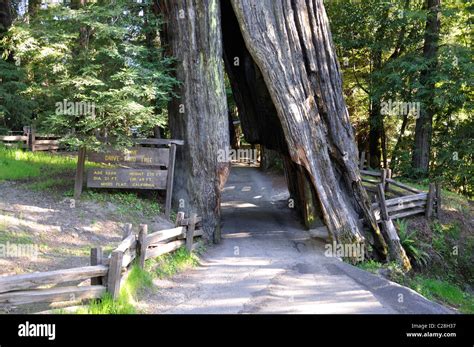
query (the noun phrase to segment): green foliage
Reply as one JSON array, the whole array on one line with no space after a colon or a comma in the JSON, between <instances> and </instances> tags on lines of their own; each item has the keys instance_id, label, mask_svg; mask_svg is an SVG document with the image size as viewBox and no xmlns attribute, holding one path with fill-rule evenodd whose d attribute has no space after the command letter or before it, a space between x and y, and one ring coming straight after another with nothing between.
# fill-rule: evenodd
<instances>
[{"instance_id":1,"label":"green foliage","mask_svg":"<svg viewBox=\"0 0 474 347\"><path fill-rule=\"evenodd\" d=\"M369 113L376 100L382 101L419 102L421 111L429 107L434 108L432 155L430 179L444 182L450 189L472 197L474 188L473 173L473 129L472 110L474 65L472 59L472 35L470 23L472 19L473 2L448 0L442 2L441 25L441 36L436 67L430 74L435 87L433 98L431 89L420 83L420 73L432 64L423 57L423 46L427 12L424 6L425 2L400 0L392 1L366 0L362 1L340 0L336 1L326 0L325 2L331 24L331 28L344 77L344 90L352 122L355 126L360 149L366 149L369 136ZM416 118L414 114L408 114L404 135L400 133L405 114L395 113L384 114L382 123L390 165L395 175L416 178L421 174L412 168L411 161ZM382 59L378 67L376 59L379 53Z\"/></svg>"},{"instance_id":2,"label":"green foliage","mask_svg":"<svg viewBox=\"0 0 474 347\"><path fill-rule=\"evenodd\" d=\"M27 104L26 100L35 100L36 123L39 127L65 136L65 142L74 146L94 147L98 145L96 138L97 133L106 134L116 142L117 146L129 144L129 137L133 128L146 135L157 126L166 127L166 107L177 81L171 77L172 60L164 57L157 42L160 19L145 11L147 20L139 13L150 5L150 1L136 3L124 0L120 0L113 3L91 3L79 10L73 10L61 5L50 5L28 22L17 20L0 45L5 47L4 56L12 55L24 74L8 78L22 83L16 88L22 88L23 104ZM15 105L5 105L4 115L12 114ZM81 103L82 109L72 109L72 103ZM61 109L61 104L64 100L71 103ZM154 34L154 39L149 40L150 34ZM26 122L18 119L17 124Z\"/></svg>"},{"instance_id":3,"label":"green foliage","mask_svg":"<svg viewBox=\"0 0 474 347\"><path fill-rule=\"evenodd\" d=\"M161 205L157 201L158 199L155 193L150 193L152 196L151 200L140 197L137 193L127 193L112 191L95 191L89 190L84 194L84 198L99 202L104 204L110 202L116 207L116 211L119 215L132 217L134 216L138 219L143 216L148 217L152 217L158 215L161 210Z\"/></svg>"},{"instance_id":4,"label":"green foliage","mask_svg":"<svg viewBox=\"0 0 474 347\"><path fill-rule=\"evenodd\" d=\"M474 314L474 296L468 293L464 292L457 286L446 281L423 277L424 276L417 276L409 282L410 287L429 299L440 301L454 307L458 308L463 313L467 313Z\"/></svg>"},{"instance_id":5,"label":"green foliage","mask_svg":"<svg viewBox=\"0 0 474 347\"><path fill-rule=\"evenodd\" d=\"M400 242L411 262L418 266L427 266L430 260L430 255L423 249L427 249L427 245L422 243L416 239L415 235L416 231L408 232L408 225L406 220L397 220L396 223L400 240Z\"/></svg>"},{"instance_id":6,"label":"green foliage","mask_svg":"<svg viewBox=\"0 0 474 347\"><path fill-rule=\"evenodd\" d=\"M151 288L153 285L152 279L147 272L134 265L131 270L123 286L122 287L118 298L115 301L109 293L107 293L99 300L93 300L89 305L81 307L76 313L81 314L133 314L138 313L134 305L138 295L143 290L147 288Z\"/></svg>"},{"instance_id":7,"label":"green foliage","mask_svg":"<svg viewBox=\"0 0 474 347\"><path fill-rule=\"evenodd\" d=\"M159 278L163 278L170 277L183 270L190 267L197 266L198 264L198 258L196 254L188 252L185 247L181 247L175 252L166 254L156 258L148 260L146 264L146 269L151 272Z\"/></svg>"},{"instance_id":8,"label":"green foliage","mask_svg":"<svg viewBox=\"0 0 474 347\"><path fill-rule=\"evenodd\" d=\"M356 266L366 271L376 274L380 268L381 269L383 266L383 264L372 259L366 260L368 261L358 263Z\"/></svg>"},{"instance_id":9,"label":"green foliage","mask_svg":"<svg viewBox=\"0 0 474 347\"><path fill-rule=\"evenodd\" d=\"M55 175L66 172L72 172L76 165L76 159L66 156L53 155L48 153L36 152L25 152L20 150L1 148L0 146L0 181L5 180L14 180L38 177L43 173L48 172L48 176Z\"/></svg>"}]
</instances>

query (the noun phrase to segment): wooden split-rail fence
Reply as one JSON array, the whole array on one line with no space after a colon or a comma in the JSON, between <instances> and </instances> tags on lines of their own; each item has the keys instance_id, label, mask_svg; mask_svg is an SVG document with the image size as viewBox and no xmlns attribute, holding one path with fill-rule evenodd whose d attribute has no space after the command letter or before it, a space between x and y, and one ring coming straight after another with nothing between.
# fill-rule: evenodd
<instances>
[{"instance_id":1,"label":"wooden split-rail fence","mask_svg":"<svg viewBox=\"0 0 474 347\"><path fill-rule=\"evenodd\" d=\"M41 134L37 133L33 127L24 127L23 133L19 132L8 135L0 136L0 141L4 146L11 147L15 147L23 149L27 149L33 151L56 151L60 149L60 141L61 137L56 135L46 134Z\"/></svg>"},{"instance_id":2,"label":"wooden split-rail fence","mask_svg":"<svg viewBox=\"0 0 474 347\"><path fill-rule=\"evenodd\" d=\"M201 229L201 218L194 213L187 219L181 211L177 216L176 227L149 233L147 225L140 225L138 234L133 233L133 227L130 223L125 225L123 239L116 249L112 251L109 257L105 258L101 247L91 249L90 266L86 266L66 269L0 277L0 307L7 310L20 305L46 303L61 303L66 306L93 299L100 299L107 291L114 298L118 297L121 286L126 279L133 264L137 264L140 268L144 268L147 259L154 258L177 250L181 247L185 247L189 251L197 250L202 244L201 237L204 233ZM90 283L84 282L90 279Z\"/></svg>"}]
</instances>

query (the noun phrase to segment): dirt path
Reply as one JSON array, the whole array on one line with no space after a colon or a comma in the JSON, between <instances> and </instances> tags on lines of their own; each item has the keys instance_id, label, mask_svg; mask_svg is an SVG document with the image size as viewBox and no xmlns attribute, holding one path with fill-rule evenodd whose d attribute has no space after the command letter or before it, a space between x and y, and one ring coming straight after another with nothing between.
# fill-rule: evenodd
<instances>
[{"instance_id":1,"label":"dirt path","mask_svg":"<svg viewBox=\"0 0 474 347\"><path fill-rule=\"evenodd\" d=\"M287 194L284 179L280 177L263 175L257 168L233 168L223 196L223 242L209 249L203 258L201 266L176 276L170 280L159 280L155 282L158 292L150 295L141 302L141 308L150 313L169 313L173 314L204 313L222 314L239 313L433 313L449 312L444 307L426 300L411 290L370 274L344 263L337 259L324 256L324 242L310 238L307 232L303 231L293 212L286 207Z\"/></svg>"}]
</instances>

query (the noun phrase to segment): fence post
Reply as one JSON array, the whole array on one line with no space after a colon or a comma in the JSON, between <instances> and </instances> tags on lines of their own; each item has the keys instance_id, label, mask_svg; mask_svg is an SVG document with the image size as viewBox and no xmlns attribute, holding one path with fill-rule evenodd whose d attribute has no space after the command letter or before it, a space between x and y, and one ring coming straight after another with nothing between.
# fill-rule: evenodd
<instances>
[{"instance_id":1,"label":"fence post","mask_svg":"<svg viewBox=\"0 0 474 347\"><path fill-rule=\"evenodd\" d=\"M113 299L117 299L120 291L121 275L123 256L123 252L119 250L114 250L111 255L109 267L107 285L107 289L111 294Z\"/></svg>"},{"instance_id":2,"label":"fence post","mask_svg":"<svg viewBox=\"0 0 474 347\"><path fill-rule=\"evenodd\" d=\"M190 253L192 250L193 246L194 232L197 220L197 215L196 213L192 213L189 220L186 233L186 248Z\"/></svg>"},{"instance_id":3,"label":"fence post","mask_svg":"<svg viewBox=\"0 0 474 347\"><path fill-rule=\"evenodd\" d=\"M364 169L366 153L365 151L362 151L360 160L359 165L359 169L362 170Z\"/></svg>"},{"instance_id":4,"label":"fence post","mask_svg":"<svg viewBox=\"0 0 474 347\"><path fill-rule=\"evenodd\" d=\"M386 169L385 182L385 192L387 192L389 188L389 184L388 180L392 178L392 170L390 169Z\"/></svg>"},{"instance_id":5,"label":"fence post","mask_svg":"<svg viewBox=\"0 0 474 347\"><path fill-rule=\"evenodd\" d=\"M34 126L31 125L30 128L30 134L29 132L30 140L30 149L33 153L35 150L35 146L36 138L35 140L36 135L36 131L34 127Z\"/></svg>"},{"instance_id":6,"label":"fence post","mask_svg":"<svg viewBox=\"0 0 474 347\"><path fill-rule=\"evenodd\" d=\"M132 234L132 224L130 223L126 223L124 227L122 240L126 239L128 236Z\"/></svg>"},{"instance_id":7,"label":"fence post","mask_svg":"<svg viewBox=\"0 0 474 347\"><path fill-rule=\"evenodd\" d=\"M384 187L382 183L377 185L377 194L379 201L380 210L381 218L382 220L386 221L390 219L389 216L388 212L385 198Z\"/></svg>"},{"instance_id":8,"label":"fence post","mask_svg":"<svg viewBox=\"0 0 474 347\"><path fill-rule=\"evenodd\" d=\"M138 266L142 269L144 268L145 264L147 247L146 240L148 232L148 226L145 224L140 224L140 228L138 238L137 250L138 256Z\"/></svg>"},{"instance_id":9,"label":"fence post","mask_svg":"<svg viewBox=\"0 0 474 347\"><path fill-rule=\"evenodd\" d=\"M436 193L436 199L435 197L436 205L436 210L435 208L436 217L439 218L439 214L441 210L441 187L438 181L435 185Z\"/></svg>"},{"instance_id":10,"label":"fence post","mask_svg":"<svg viewBox=\"0 0 474 347\"><path fill-rule=\"evenodd\" d=\"M429 186L429 190L427 200L427 202L425 214L426 218L431 218L432 216L434 199L435 197L435 185L434 183L430 183Z\"/></svg>"},{"instance_id":11,"label":"fence post","mask_svg":"<svg viewBox=\"0 0 474 347\"><path fill-rule=\"evenodd\" d=\"M185 212L179 212L177 213L176 222L176 227L177 227L181 226L182 222L185 218Z\"/></svg>"},{"instance_id":12,"label":"fence post","mask_svg":"<svg viewBox=\"0 0 474 347\"><path fill-rule=\"evenodd\" d=\"M166 189L165 213L166 220L170 218L171 210L172 198L173 188L174 172L175 168L176 146L175 144L171 144L170 147L169 158L168 171Z\"/></svg>"},{"instance_id":13,"label":"fence post","mask_svg":"<svg viewBox=\"0 0 474 347\"><path fill-rule=\"evenodd\" d=\"M381 169L381 183L383 186L384 191L386 190L386 186L387 170L385 169Z\"/></svg>"},{"instance_id":14,"label":"fence post","mask_svg":"<svg viewBox=\"0 0 474 347\"><path fill-rule=\"evenodd\" d=\"M101 265L103 260L103 251L101 247L97 247L95 248L91 248L90 257L90 262L91 266L97 265ZM100 285L104 284L103 281L103 277L94 277L96 278L91 278L91 285Z\"/></svg>"},{"instance_id":15,"label":"fence post","mask_svg":"<svg viewBox=\"0 0 474 347\"><path fill-rule=\"evenodd\" d=\"M85 163L86 155L86 151L84 147L80 147L78 154L78 159L77 163L75 180L74 193L74 199L79 199L82 193L84 176Z\"/></svg>"}]
</instances>

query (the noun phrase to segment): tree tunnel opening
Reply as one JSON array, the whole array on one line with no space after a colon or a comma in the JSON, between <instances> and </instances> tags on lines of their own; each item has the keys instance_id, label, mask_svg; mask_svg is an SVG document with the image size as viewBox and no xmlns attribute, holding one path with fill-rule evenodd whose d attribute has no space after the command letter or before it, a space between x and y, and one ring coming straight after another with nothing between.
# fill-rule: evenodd
<instances>
[{"instance_id":1,"label":"tree tunnel opening","mask_svg":"<svg viewBox=\"0 0 474 347\"><path fill-rule=\"evenodd\" d=\"M308 228L324 226L320 203L315 190L306 169L292 160L289 152L285 134L267 85L260 70L246 46L238 21L230 1L221 1L221 21L223 41L223 57L226 72L232 92L232 97L237 109L237 115L229 111L229 123L230 145L234 149L238 145L237 137L239 133L238 123L246 141L253 146L260 145L261 151L275 153L279 156L283 164L287 188L290 196L288 206L295 209L303 224Z\"/></svg>"}]
</instances>

